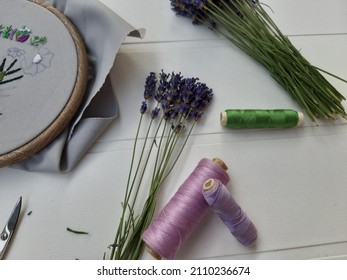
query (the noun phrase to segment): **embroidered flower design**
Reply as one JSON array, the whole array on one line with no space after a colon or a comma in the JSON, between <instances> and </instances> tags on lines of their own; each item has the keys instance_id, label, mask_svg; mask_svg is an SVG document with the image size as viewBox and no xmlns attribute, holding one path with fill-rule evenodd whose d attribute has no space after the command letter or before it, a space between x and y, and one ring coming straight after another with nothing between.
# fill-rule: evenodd
<instances>
[{"instance_id":1,"label":"embroidered flower design","mask_svg":"<svg viewBox=\"0 0 347 280\"><path fill-rule=\"evenodd\" d=\"M14 40L18 42L23 43L29 40L30 44L33 46L38 47L39 45L43 45L47 43L48 39L44 36L33 35L31 29L30 29L26 26L25 25L19 28L13 28L12 25L7 26L0 24L0 37L4 38L5 39Z\"/></svg>"},{"instance_id":2,"label":"embroidered flower design","mask_svg":"<svg viewBox=\"0 0 347 280\"><path fill-rule=\"evenodd\" d=\"M24 56L25 52L24 50L17 48L13 47L15 48L9 48L7 51L7 55L15 59L16 58L23 56Z\"/></svg>"},{"instance_id":3,"label":"embroidered flower design","mask_svg":"<svg viewBox=\"0 0 347 280\"><path fill-rule=\"evenodd\" d=\"M25 26L22 26L22 27L17 30L16 30L15 34L16 40L17 41L22 43L28 40L32 32L30 29Z\"/></svg>"},{"instance_id":4,"label":"embroidered flower design","mask_svg":"<svg viewBox=\"0 0 347 280\"><path fill-rule=\"evenodd\" d=\"M30 74L28 75L34 76L37 74L42 72L51 66L51 62L54 56L54 55L49 49L45 48L41 49L38 49L38 52L32 56L26 56L26 58L25 59L21 61L21 65L25 74Z\"/></svg>"}]
</instances>

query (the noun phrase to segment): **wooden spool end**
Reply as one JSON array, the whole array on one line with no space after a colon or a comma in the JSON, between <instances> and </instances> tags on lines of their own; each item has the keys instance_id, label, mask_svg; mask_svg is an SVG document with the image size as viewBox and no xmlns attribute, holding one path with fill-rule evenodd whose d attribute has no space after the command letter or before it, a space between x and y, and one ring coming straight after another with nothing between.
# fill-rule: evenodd
<instances>
[{"instance_id":1,"label":"wooden spool end","mask_svg":"<svg viewBox=\"0 0 347 280\"><path fill-rule=\"evenodd\" d=\"M221 112L220 115L220 121L221 125L225 127L227 123L227 114L224 110L224 112Z\"/></svg>"},{"instance_id":2,"label":"wooden spool end","mask_svg":"<svg viewBox=\"0 0 347 280\"><path fill-rule=\"evenodd\" d=\"M223 169L226 171L228 170L228 166L226 165L224 161L219 158L215 157L217 158L213 158L212 161L216 163Z\"/></svg>"},{"instance_id":3,"label":"wooden spool end","mask_svg":"<svg viewBox=\"0 0 347 280\"><path fill-rule=\"evenodd\" d=\"M215 187L216 183L214 179L209 179L204 183L203 187L203 191L209 191L213 189Z\"/></svg>"},{"instance_id":4,"label":"wooden spool end","mask_svg":"<svg viewBox=\"0 0 347 280\"><path fill-rule=\"evenodd\" d=\"M145 248L146 250L151 256L157 260L161 260L162 259L161 256L154 251L149 247L146 245Z\"/></svg>"}]
</instances>

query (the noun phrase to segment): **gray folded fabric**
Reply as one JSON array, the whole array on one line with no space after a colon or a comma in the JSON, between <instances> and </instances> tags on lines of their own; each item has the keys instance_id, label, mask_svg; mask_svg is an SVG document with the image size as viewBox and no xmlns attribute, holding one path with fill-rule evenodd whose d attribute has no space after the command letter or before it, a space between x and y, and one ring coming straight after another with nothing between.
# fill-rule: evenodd
<instances>
[{"instance_id":1,"label":"gray folded fabric","mask_svg":"<svg viewBox=\"0 0 347 280\"><path fill-rule=\"evenodd\" d=\"M75 25L84 39L88 54L89 66L89 77L88 86L84 98L78 112L67 128L50 144L41 151L28 159L12 166L14 168L23 169L29 171L64 172L70 171L78 162L98 137L112 121L116 117L118 112L114 93L108 75L113 64L117 53L126 36L142 37L141 31L134 28L103 4L96 0L47 0L54 6L66 15Z\"/></svg>"}]
</instances>

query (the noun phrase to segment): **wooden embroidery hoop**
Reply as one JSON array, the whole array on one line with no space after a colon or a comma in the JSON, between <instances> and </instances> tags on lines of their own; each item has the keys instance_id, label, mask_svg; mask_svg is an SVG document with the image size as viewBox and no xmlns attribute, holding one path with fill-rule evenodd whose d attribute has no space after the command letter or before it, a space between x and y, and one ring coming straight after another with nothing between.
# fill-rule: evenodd
<instances>
[{"instance_id":1,"label":"wooden embroidery hoop","mask_svg":"<svg viewBox=\"0 0 347 280\"><path fill-rule=\"evenodd\" d=\"M76 80L74 87L69 99L61 112L57 117L45 130L30 141L22 146L16 149L0 155L0 168L24 160L38 152L55 139L67 126L78 109L84 95L87 86L88 64L86 49L82 37L69 19L65 15L55 8L52 5L41 0L27 0L43 7L52 13L63 23L70 34L75 44L78 62Z\"/></svg>"}]
</instances>

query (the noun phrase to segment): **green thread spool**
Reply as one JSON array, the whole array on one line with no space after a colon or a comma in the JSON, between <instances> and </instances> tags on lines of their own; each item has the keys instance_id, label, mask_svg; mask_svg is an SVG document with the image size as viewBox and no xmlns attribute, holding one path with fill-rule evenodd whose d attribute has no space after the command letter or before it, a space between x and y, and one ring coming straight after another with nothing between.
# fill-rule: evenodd
<instances>
[{"instance_id":1,"label":"green thread spool","mask_svg":"<svg viewBox=\"0 0 347 280\"><path fill-rule=\"evenodd\" d=\"M302 113L291 109L260 110L256 109L228 109L221 113L220 119L221 125L230 128L238 129L261 128L290 128L302 126L304 117Z\"/></svg>"}]
</instances>

